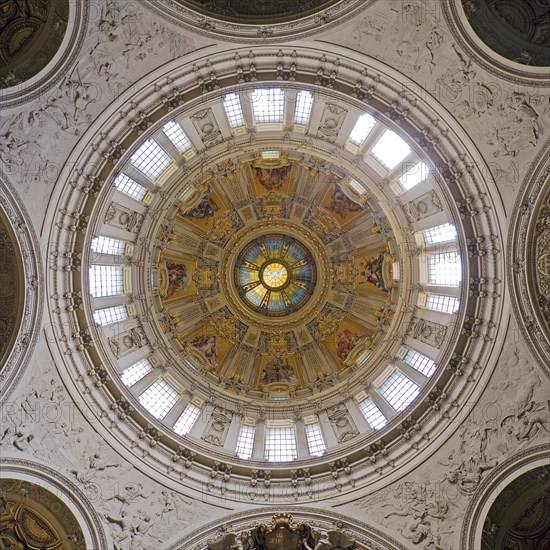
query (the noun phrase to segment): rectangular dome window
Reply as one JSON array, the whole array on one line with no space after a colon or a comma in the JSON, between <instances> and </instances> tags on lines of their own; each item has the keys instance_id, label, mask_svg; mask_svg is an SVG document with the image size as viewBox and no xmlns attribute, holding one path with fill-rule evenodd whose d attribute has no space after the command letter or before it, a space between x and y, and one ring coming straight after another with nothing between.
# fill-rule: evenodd
<instances>
[{"instance_id":1,"label":"rectangular dome window","mask_svg":"<svg viewBox=\"0 0 550 550\"><path fill-rule=\"evenodd\" d=\"M89 291L92 296L96 298L120 295L123 293L123 273L122 266L104 265L91 265L89 272Z\"/></svg>"},{"instance_id":2,"label":"rectangular dome window","mask_svg":"<svg viewBox=\"0 0 550 550\"><path fill-rule=\"evenodd\" d=\"M153 366L151 364L148 359L144 359L127 368L122 372L121 376L121 380L125 386L130 387L132 386L153 370Z\"/></svg>"},{"instance_id":3,"label":"rectangular dome window","mask_svg":"<svg viewBox=\"0 0 550 550\"><path fill-rule=\"evenodd\" d=\"M261 156L263 160L275 160L279 159L281 155L280 151L276 150L266 150L261 153Z\"/></svg>"},{"instance_id":4,"label":"rectangular dome window","mask_svg":"<svg viewBox=\"0 0 550 550\"><path fill-rule=\"evenodd\" d=\"M358 403L360 409L369 424L373 429L378 430L382 428L387 424L387 420L371 398L367 396L367 398Z\"/></svg>"},{"instance_id":5,"label":"rectangular dome window","mask_svg":"<svg viewBox=\"0 0 550 550\"><path fill-rule=\"evenodd\" d=\"M411 404L418 394L420 390L419 386L400 371L396 369L381 385L378 391L395 410L399 412L403 410Z\"/></svg>"},{"instance_id":6,"label":"rectangular dome window","mask_svg":"<svg viewBox=\"0 0 550 550\"><path fill-rule=\"evenodd\" d=\"M352 143L358 146L361 146L371 131L377 121L368 113L365 113L360 116L355 125L350 135L349 140Z\"/></svg>"},{"instance_id":7,"label":"rectangular dome window","mask_svg":"<svg viewBox=\"0 0 550 550\"><path fill-rule=\"evenodd\" d=\"M160 146L155 140L146 140L137 150L132 156L129 162L148 177L154 180L167 168L171 161L169 156Z\"/></svg>"},{"instance_id":8,"label":"rectangular dome window","mask_svg":"<svg viewBox=\"0 0 550 550\"><path fill-rule=\"evenodd\" d=\"M458 286L461 280L461 260L460 255L455 252L446 252L448 253L430 254L428 256L428 282L435 285Z\"/></svg>"},{"instance_id":9,"label":"rectangular dome window","mask_svg":"<svg viewBox=\"0 0 550 550\"><path fill-rule=\"evenodd\" d=\"M265 459L271 462L278 462L291 461L297 458L297 449L295 427L272 426L265 429Z\"/></svg>"},{"instance_id":10,"label":"rectangular dome window","mask_svg":"<svg viewBox=\"0 0 550 550\"><path fill-rule=\"evenodd\" d=\"M326 447L320 427L318 423L311 423L304 426L310 456L320 456L325 453Z\"/></svg>"},{"instance_id":11,"label":"rectangular dome window","mask_svg":"<svg viewBox=\"0 0 550 550\"><path fill-rule=\"evenodd\" d=\"M403 355L402 361L416 370L425 376L428 377L432 376L435 371L437 367L433 360L412 349L405 347L403 347L401 351Z\"/></svg>"},{"instance_id":12,"label":"rectangular dome window","mask_svg":"<svg viewBox=\"0 0 550 550\"><path fill-rule=\"evenodd\" d=\"M173 121L168 121L163 127L163 132L180 153L182 153L191 149L191 144L189 140L179 124Z\"/></svg>"},{"instance_id":13,"label":"rectangular dome window","mask_svg":"<svg viewBox=\"0 0 550 550\"><path fill-rule=\"evenodd\" d=\"M451 314L455 313L459 309L460 301L455 297L443 295L433 294L429 294L426 303L426 307L433 310Z\"/></svg>"},{"instance_id":14,"label":"rectangular dome window","mask_svg":"<svg viewBox=\"0 0 550 550\"><path fill-rule=\"evenodd\" d=\"M200 414L201 409L195 405L191 403L189 403L179 418L173 426L173 430L179 435L183 436L189 433L193 426L197 420Z\"/></svg>"},{"instance_id":15,"label":"rectangular dome window","mask_svg":"<svg viewBox=\"0 0 550 550\"><path fill-rule=\"evenodd\" d=\"M313 103L313 93L309 91L305 90L300 90L297 95L296 106L295 108L294 121L295 124L300 124L304 125L308 124L312 109Z\"/></svg>"},{"instance_id":16,"label":"rectangular dome window","mask_svg":"<svg viewBox=\"0 0 550 550\"><path fill-rule=\"evenodd\" d=\"M258 123L270 123L283 122L285 97L283 90L278 88L261 88L255 90L251 98L252 105L255 121Z\"/></svg>"},{"instance_id":17,"label":"rectangular dome window","mask_svg":"<svg viewBox=\"0 0 550 550\"><path fill-rule=\"evenodd\" d=\"M423 162L419 162L406 171L401 177L399 181L406 191L412 188L423 181L428 177L430 170L428 166ZM403 169L410 168L406 165L403 165Z\"/></svg>"},{"instance_id":18,"label":"rectangular dome window","mask_svg":"<svg viewBox=\"0 0 550 550\"><path fill-rule=\"evenodd\" d=\"M136 182L125 174L121 173L115 178L114 183L115 186L119 191L136 200L136 201L140 201L146 195L147 191L143 186Z\"/></svg>"},{"instance_id":19,"label":"rectangular dome window","mask_svg":"<svg viewBox=\"0 0 550 550\"><path fill-rule=\"evenodd\" d=\"M224 96L223 103L225 111L231 127L236 128L244 125L245 121L239 96L235 93L229 93Z\"/></svg>"},{"instance_id":20,"label":"rectangular dome window","mask_svg":"<svg viewBox=\"0 0 550 550\"><path fill-rule=\"evenodd\" d=\"M407 143L399 136L394 132L390 130L386 130L379 140L375 144L371 151L374 157L386 167L391 171L410 154L411 150Z\"/></svg>"},{"instance_id":21,"label":"rectangular dome window","mask_svg":"<svg viewBox=\"0 0 550 550\"><path fill-rule=\"evenodd\" d=\"M103 326L112 324L128 318L127 310L125 306L116 306L107 308L100 309L95 311L93 315L94 322L98 324Z\"/></svg>"},{"instance_id":22,"label":"rectangular dome window","mask_svg":"<svg viewBox=\"0 0 550 550\"><path fill-rule=\"evenodd\" d=\"M144 408L153 416L158 419L163 419L179 398L178 392L169 384L164 379L160 379L156 381L139 396L139 401Z\"/></svg>"},{"instance_id":23,"label":"rectangular dome window","mask_svg":"<svg viewBox=\"0 0 550 550\"><path fill-rule=\"evenodd\" d=\"M102 236L92 238L91 247L92 252L97 254L118 255L123 255L125 248L125 242L121 240Z\"/></svg>"},{"instance_id":24,"label":"rectangular dome window","mask_svg":"<svg viewBox=\"0 0 550 550\"><path fill-rule=\"evenodd\" d=\"M252 456L254 439L255 435L255 427L248 425L243 425L240 430L238 439L237 443L236 452L237 456L242 459L248 459Z\"/></svg>"},{"instance_id":25,"label":"rectangular dome window","mask_svg":"<svg viewBox=\"0 0 550 550\"><path fill-rule=\"evenodd\" d=\"M359 195L363 195L367 192L366 191L365 187L355 179L351 179L349 182L349 186Z\"/></svg>"},{"instance_id":26,"label":"rectangular dome window","mask_svg":"<svg viewBox=\"0 0 550 550\"><path fill-rule=\"evenodd\" d=\"M449 223L441 225L423 231L424 240L426 244L435 244L443 242L447 242L455 240L456 236L456 229L454 225Z\"/></svg>"}]
</instances>

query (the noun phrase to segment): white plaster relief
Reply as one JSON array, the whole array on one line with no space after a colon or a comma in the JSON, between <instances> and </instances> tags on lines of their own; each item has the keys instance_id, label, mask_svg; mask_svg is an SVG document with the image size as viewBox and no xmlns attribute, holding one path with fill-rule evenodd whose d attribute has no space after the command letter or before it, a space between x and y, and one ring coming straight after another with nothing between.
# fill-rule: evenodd
<instances>
[{"instance_id":1,"label":"white plaster relief","mask_svg":"<svg viewBox=\"0 0 550 550\"><path fill-rule=\"evenodd\" d=\"M547 442L550 434L550 404L548 400L550 389L546 379L540 376L537 367L526 351L522 342L515 341L518 330L513 327L506 333L509 340L502 353L499 364L489 383L489 390L466 418L467 410L456 421L462 424L453 437L424 465L419 466L412 475L381 492L357 500L353 504L392 532L400 534L411 548L451 550L458 547L463 511L486 475L501 462L525 449Z\"/></svg>"},{"instance_id":2,"label":"white plaster relief","mask_svg":"<svg viewBox=\"0 0 550 550\"><path fill-rule=\"evenodd\" d=\"M23 194L31 193L39 195L38 204L44 204L53 184L61 173L66 158L73 146L75 137L82 135L98 114L114 100L121 100L121 95L131 90L132 84L151 70L171 60L185 55L196 49L194 38L182 32L177 32L148 12L137 2L123 3L107 0L103 3L94 3L95 20L90 20L90 26L82 51L87 53L81 56L79 62L63 79L58 87L48 91L45 98L41 97L25 106L9 111L0 120L0 160L11 180L16 183ZM41 219L44 212L37 209Z\"/></svg>"},{"instance_id":3,"label":"white plaster relief","mask_svg":"<svg viewBox=\"0 0 550 550\"><path fill-rule=\"evenodd\" d=\"M456 116L471 135L479 136L478 145L488 159L490 171L508 199L511 191L515 191L528 170L528 163L542 147L550 129L550 105L547 89L513 84L490 74L466 56L453 39L444 17L440 3L432 0L404 2L395 1L378 2L346 32L329 31L323 39L336 42L375 57L397 68L410 77L410 81L403 81L404 89L420 97L433 96Z\"/></svg>"},{"instance_id":4,"label":"white plaster relief","mask_svg":"<svg viewBox=\"0 0 550 550\"><path fill-rule=\"evenodd\" d=\"M93 412L86 408L86 419L78 408L85 405L72 402L55 370L45 358L43 349L41 365L34 362L34 375L28 374L23 382L26 389L16 398L2 407L2 429L0 433L0 454L34 457L46 462L77 484L92 502L104 521L104 527L110 532L115 550L155 549L174 536L196 525L201 519L214 517L218 512L206 504L155 483L141 474L112 449L102 438L93 431L89 422L93 420Z\"/></svg>"}]
</instances>

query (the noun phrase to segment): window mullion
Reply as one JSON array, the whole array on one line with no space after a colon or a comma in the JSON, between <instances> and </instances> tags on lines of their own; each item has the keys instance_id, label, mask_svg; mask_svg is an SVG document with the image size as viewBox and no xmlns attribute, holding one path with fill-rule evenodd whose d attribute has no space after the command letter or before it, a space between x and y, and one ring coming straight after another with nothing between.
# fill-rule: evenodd
<instances>
[{"instance_id":1,"label":"window mullion","mask_svg":"<svg viewBox=\"0 0 550 550\"><path fill-rule=\"evenodd\" d=\"M361 411L355 399L349 399L344 403L347 409L356 426L360 433L366 433L371 432L372 428Z\"/></svg>"},{"instance_id":2,"label":"window mullion","mask_svg":"<svg viewBox=\"0 0 550 550\"><path fill-rule=\"evenodd\" d=\"M225 140L232 138L233 135L232 130L227 120L225 112L223 105L220 102L219 104L215 104L211 107L212 111L217 123L218 123L218 127L222 135Z\"/></svg>"},{"instance_id":3,"label":"window mullion","mask_svg":"<svg viewBox=\"0 0 550 550\"><path fill-rule=\"evenodd\" d=\"M266 430L265 421L261 420L256 424L256 428L254 436L253 452L252 453L251 459L262 460L264 459L264 457Z\"/></svg>"},{"instance_id":4,"label":"window mullion","mask_svg":"<svg viewBox=\"0 0 550 550\"><path fill-rule=\"evenodd\" d=\"M163 419L163 423L172 428L183 412L187 406L190 401L190 396L187 394L183 394L174 405Z\"/></svg>"},{"instance_id":5,"label":"window mullion","mask_svg":"<svg viewBox=\"0 0 550 550\"><path fill-rule=\"evenodd\" d=\"M388 179L392 180L397 181L408 171L419 163L421 159L418 156L413 150L411 153L393 169L388 173Z\"/></svg>"},{"instance_id":6,"label":"window mullion","mask_svg":"<svg viewBox=\"0 0 550 550\"><path fill-rule=\"evenodd\" d=\"M231 420L230 424L225 440L224 444L224 448L230 450L235 450L237 445L240 430L242 423L242 417L237 414L233 414Z\"/></svg>"},{"instance_id":7,"label":"window mullion","mask_svg":"<svg viewBox=\"0 0 550 550\"><path fill-rule=\"evenodd\" d=\"M294 89L285 89L285 101L283 123L285 128L290 128L293 124L297 96L298 90Z\"/></svg>"},{"instance_id":8,"label":"window mullion","mask_svg":"<svg viewBox=\"0 0 550 550\"><path fill-rule=\"evenodd\" d=\"M160 373L157 369L153 369L140 380L133 385L131 389L132 394L138 397L149 387L155 383L160 377Z\"/></svg>"},{"instance_id":9,"label":"window mullion","mask_svg":"<svg viewBox=\"0 0 550 550\"><path fill-rule=\"evenodd\" d=\"M298 458L303 458L309 456L309 449L307 441L303 419L296 419L295 425L296 435L296 439Z\"/></svg>"},{"instance_id":10,"label":"window mullion","mask_svg":"<svg viewBox=\"0 0 550 550\"><path fill-rule=\"evenodd\" d=\"M173 162L180 163L182 155L175 146L165 134L161 131L156 135L154 139L169 156Z\"/></svg>"},{"instance_id":11,"label":"window mullion","mask_svg":"<svg viewBox=\"0 0 550 550\"><path fill-rule=\"evenodd\" d=\"M409 378L415 382L418 386L422 387L428 379L426 376L406 363L398 359L394 359L394 364Z\"/></svg>"}]
</instances>

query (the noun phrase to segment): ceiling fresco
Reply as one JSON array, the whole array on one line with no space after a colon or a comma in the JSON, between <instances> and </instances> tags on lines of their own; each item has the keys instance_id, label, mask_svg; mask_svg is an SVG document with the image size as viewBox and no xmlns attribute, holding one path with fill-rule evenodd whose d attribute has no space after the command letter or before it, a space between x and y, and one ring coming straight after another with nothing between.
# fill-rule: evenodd
<instances>
[{"instance_id":1,"label":"ceiling fresco","mask_svg":"<svg viewBox=\"0 0 550 550\"><path fill-rule=\"evenodd\" d=\"M334 174L321 180L315 170L299 170L299 157L289 159L287 152L257 152L253 161L243 161L224 177L199 180L180 194L176 214L161 226L149 274L158 309L169 316L181 348L182 366L195 370L210 381L223 382L231 392L258 398L288 398L307 395L315 389L322 389L359 366L363 368L382 335L377 322L392 306L392 289L398 287L392 273L400 263L380 234L381 225L388 227L384 218L372 216L378 205L366 192L359 194L350 184L350 179ZM208 309L198 322L185 314L186 306L203 299ZM234 201L227 185L240 186L251 199L243 204Z\"/></svg>"}]
</instances>

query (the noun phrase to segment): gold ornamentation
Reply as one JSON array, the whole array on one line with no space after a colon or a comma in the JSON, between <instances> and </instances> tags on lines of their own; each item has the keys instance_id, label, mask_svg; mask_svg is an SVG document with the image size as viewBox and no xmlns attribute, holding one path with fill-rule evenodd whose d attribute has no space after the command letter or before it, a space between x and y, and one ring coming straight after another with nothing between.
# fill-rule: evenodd
<instances>
[{"instance_id":1,"label":"gold ornamentation","mask_svg":"<svg viewBox=\"0 0 550 550\"><path fill-rule=\"evenodd\" d=\"M343 313L330 312L326 314L320 314L318 322L318 341L321 341L328 337L336 332L344 317Z\"/></svg>"}]
</instances>

